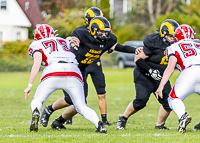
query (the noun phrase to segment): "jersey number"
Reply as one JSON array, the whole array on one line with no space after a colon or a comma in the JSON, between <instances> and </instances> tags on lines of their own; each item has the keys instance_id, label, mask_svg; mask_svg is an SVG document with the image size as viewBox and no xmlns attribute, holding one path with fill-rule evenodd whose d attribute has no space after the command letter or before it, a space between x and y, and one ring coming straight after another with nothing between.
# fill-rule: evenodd
<instances>
[{"instance_id":1,"label":"jersey number","mask_svg":"<svg viewBox=\"0 0 200 143\"><path fill-rule=\"evenodd\" d=\"M70 51L68 47L67 48L67 44L66 41L65 41L61 39L56 39L56 42L55 40L43 41L42 43L45 48L45 49L50 48L50 53L55 52L53 51L58 51L57 43L59 43L62 47L64 51Z\"/></svg>"},{"instance_id":2,"label":"jersey number","mask_svg":"<svg viewBox=\"0 0 200 143\"><path fill-rule=\"evenodd\" d=\"M188 43L180 43L179 46L182 51L185 58L195 55L196 57L197 53L196 51L193 47L192 49L192 44ZM200 45L196 44L195 45L198 49L200 46Z\"/></svg>"}]
</instances>

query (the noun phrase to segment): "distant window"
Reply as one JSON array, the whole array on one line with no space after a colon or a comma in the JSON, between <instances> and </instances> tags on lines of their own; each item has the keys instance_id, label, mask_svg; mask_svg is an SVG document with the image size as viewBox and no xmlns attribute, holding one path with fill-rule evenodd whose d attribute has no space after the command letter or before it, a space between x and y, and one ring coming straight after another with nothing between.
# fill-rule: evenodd
<instances>
[{"instance_id":1,"label":"distant window","mask_svg":"<svg viewBox=\"0 0 200 143\"><path fill-rule=\"evenodd\" d=\"M1 10L4 10L4 12L7 8L7 1L5 0L1 0Z\"/></svg>"},{"instance_id":2,"label":"distant window","mask_svg":"<svg viewBox=\"0 0 200 143\"><path fill-rule=\"evenodd\" d=\"M3 32L0 31L0 41L4 40L3 39Z\"/></svg>"},{"instance_id":3,"label":"distant window","mask_svg":"<svg viewBox=\"0 0 200 143\"><path fill-rule=\"evenodd\" d=\"M27 1L25 4L25 10L27 11L29 9L30 5L31 4Z\"/></svg>"},{"instance_id":4,"label":"distant window","mask_svg":"<svg viewBox=\"0 0 200 143\"><path fill-rule=\"evenodd\" d=\"M18 32L16 34L16 40L20 40L21 38L21 34L22 33Z\"/></svg>"}]
</instances>

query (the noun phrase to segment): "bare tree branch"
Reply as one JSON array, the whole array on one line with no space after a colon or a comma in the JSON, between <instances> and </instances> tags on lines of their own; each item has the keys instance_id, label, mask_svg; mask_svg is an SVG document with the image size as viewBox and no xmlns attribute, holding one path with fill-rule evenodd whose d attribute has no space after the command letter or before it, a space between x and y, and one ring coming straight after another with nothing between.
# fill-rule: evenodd
<instances>
[{"instance_id":1,"label":"bare tree branch","mask_svg":"<svg viewBox=\"0 0 200 143\"><path fill-rule=\"evenodd\" d=\"M161 0L157 0L157 5L156 14L156 18L160 15L161 11Z\"/></svg>"},{"instance_id":2,"label":"bare tree branch","mask_svg":"<svg viewBox=\"0 0 200 143\"><path fill-rule=\"evenodd\" d=\"M154 29L156 29L155 20L153 12L153 0L148 0L148 8L150 20Z\"/></svg>"}]
</instances>

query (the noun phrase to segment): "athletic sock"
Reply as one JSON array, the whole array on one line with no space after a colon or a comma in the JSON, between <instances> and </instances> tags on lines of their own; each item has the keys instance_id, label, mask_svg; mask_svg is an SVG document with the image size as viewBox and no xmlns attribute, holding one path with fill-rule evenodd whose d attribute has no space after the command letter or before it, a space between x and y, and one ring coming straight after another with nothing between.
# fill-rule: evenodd
<instances>
[{"instance_id":1,"label":"athletic sock","mask_svg":"<svg viewBox=\"0 0 200 143\"><path fill-rule=\"evenodd\" d=\"M126 122L128 119L127 117L123 116L122 115L123 120L124 118Z\"/></svg>"},{"instance_id":2,"label":"athletic sock","mask_svg":"<svg viewBox=\"0 0 200 143\"><path fill-rule=\"evenodd\" d=\"M53 104L49 106L48 105L48 109L53 113L54 111L52 107Z\"/></svg>"},{"instance_id":3,"label":"athletic sock","mask_svg":"<svg viewBox=\"0 0 200 143\"><path fill-rule=\"evenodd\" d=\"M107 114L101 114L102 122L106 122L107 120Z\"/></svg>"},{"instance_id":4,"label":"athletic sock","mask_svg":"<svg viewBox=\"0 0 200 143\"><path fill-rule=\"evenodd\" d=\"M55 120L57 120L61 123L63 124L67 121L62 117L62 114L60 117Z\"/></svg>"}]
</instances>

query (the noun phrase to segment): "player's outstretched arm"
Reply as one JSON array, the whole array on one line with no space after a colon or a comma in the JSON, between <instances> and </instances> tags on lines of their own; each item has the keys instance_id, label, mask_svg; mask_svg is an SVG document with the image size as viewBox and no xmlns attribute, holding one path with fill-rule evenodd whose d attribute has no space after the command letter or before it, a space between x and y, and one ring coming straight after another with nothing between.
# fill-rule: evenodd
<instances>
[{"instance_id":1,"label":"player's outstretched arm","mask_svg":"<svg viewBox=\"0 0 200 143\"><path fill-rule=\"evenodd\" d=\"M111 50L115 50L121 52L130 53L134 53L138 54L143 48L144 47L137 48L130 46L126 45L122 45L117 43L111 47Z\"/></svg>"},{"instance_id":2,"label":"player's outstretched arm","mask_svg":"<svg viewBox=\"0 0 200 143\"><path fill-rule=\"evenodd\" d=\"M31 71L30 77L29 80L28 86L24 91L25 96L25 100L29 99L28 98L29 93L30 94L33 83L39 71L42 61L42 54L39 52L35 52L33 55L34 61Z\"/></svg>"},{"instance_id":3,"label":"player's outstretched arm","mask_svg":"<svg viewBox=\"0 0 200 143\"><path fill-rule=\"evenodd\" d=\"M158 88L155 93L156 95L157 100L159 97L163 98L162 91L165 85L173 73L177 62L177 58L174 56L170 56L169 59L168 65L164 72L162 79Z\"/></svg>"}]
</instances>

